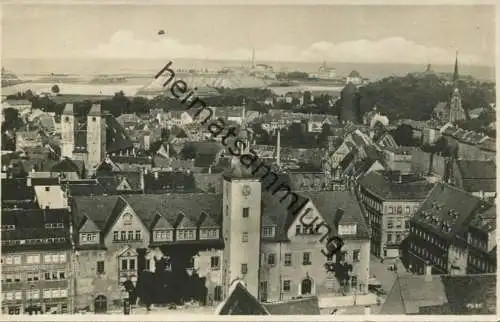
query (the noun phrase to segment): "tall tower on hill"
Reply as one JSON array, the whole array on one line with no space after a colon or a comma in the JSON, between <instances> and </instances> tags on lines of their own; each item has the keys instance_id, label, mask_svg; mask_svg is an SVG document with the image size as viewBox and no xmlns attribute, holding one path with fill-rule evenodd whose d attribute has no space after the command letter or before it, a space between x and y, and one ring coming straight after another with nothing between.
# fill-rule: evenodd
<instances>
[{"instance_id":1,"label":"tall tower on hill","mask_svg":"<svg viewBox=\"0 0 500 322\"><path fill-rule=\"evenodd\" d=\"M238 157L234 157L231 167L224 175L223 186L223 236L225 245L223 259L223 289L226 297L232 281L238 278L244 281L249 292L257 298L259 297L260 248L261 240L261 184L259 179L252 175L250 169L241 164Z\"/></svg>"},{"instance_id":2,"label":"tall tower on hill","mask_svg":"<svg viewBox=\"0 0 500 322\"><path fill-rule=\"evenodd\" d=\"M87 158L86 167L91 171L95 169L104 159L106 155L106 121L105 117L102 113L100 104L93 104L87 116Z\"/></svg>"},{"instance_id":3,"label":"tall tower on hill","mask_svg":"<svg viewBox=\"0 0 500 322\"><path fill-rule=\"evenodd\" d=\"M66 104L62 114L61 121L61 157L63 158L67 157L73 159L73 153L75 145L75 124L76 120L75 120L73 104Z\"/></svg>"}]
</instances>

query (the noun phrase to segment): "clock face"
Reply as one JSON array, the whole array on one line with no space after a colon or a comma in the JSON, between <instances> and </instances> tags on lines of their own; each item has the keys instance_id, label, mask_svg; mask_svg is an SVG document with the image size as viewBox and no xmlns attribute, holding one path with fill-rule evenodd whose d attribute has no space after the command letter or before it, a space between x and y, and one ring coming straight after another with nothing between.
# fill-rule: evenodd
<instances>
[{"instance_id":1,"label":"clock face","mask_svg":"<svg viewBox=\"0 0 500 322\"><path fill-rule=\"evenodd\" d=\"M251 189L249 185L245 185L245 187L244 185L242 189L242 193L245 197L246 196L250 195L251 191Z\"/></svg>"}]
</instances>

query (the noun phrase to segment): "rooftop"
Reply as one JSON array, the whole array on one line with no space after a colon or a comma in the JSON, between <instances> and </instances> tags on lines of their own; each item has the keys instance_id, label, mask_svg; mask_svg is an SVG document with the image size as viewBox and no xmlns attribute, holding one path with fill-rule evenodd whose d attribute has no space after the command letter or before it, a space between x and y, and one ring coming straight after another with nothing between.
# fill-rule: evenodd
<instances>
[{"instance_id":1,"label":"rooftop","mask_svg":"<svg viewBox=\"0 0 500 322\"><path fill-rule=\"evenodd\" d=\"M419 201L424 200L432 189L433 185L427 181L422 179L407 181L406 182L403 176L401 184L397 180L399 178L392 178L386 173L378 171L372 171L360 179L359 183L361 187L373 194L385 200L412 200Z\"/></svg>"},{"instance_id":2,"label":"rooftop","mask_svg":"<svg viewBox=\"0 0 500 322\"><path fill-rule=\"evenodd\" d=\"M446 314L463 315L496 314L496 274L479 274L477 275L433 275L431 279L427 281L425 275L399 275L395 280L394 284L381 309L380 314L411 314L440 315Z\"/></svg>"}]
</instances>

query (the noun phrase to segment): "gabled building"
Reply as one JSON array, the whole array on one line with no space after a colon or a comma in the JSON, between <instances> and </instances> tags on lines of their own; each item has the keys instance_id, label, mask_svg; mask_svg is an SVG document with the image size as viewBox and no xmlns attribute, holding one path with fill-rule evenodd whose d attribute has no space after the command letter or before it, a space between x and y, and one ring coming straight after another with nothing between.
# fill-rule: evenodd
<instances>
[{"instance_id":1,"label":"gabled building","mask_svg":"<svg viewBox=\"0 0 500 322\"><path fill-rule=\"evenodd\" d=\"M198 276L206 288L205 298L208 303L217 303L226 298L232 281L237 278L244 280L251 295L263 301L276 302L300 296L305 297L351 294L355 292L360 296L367 293L369 265L369 231L355 197L346 191L309 192L299 195L284 190L273 194L263 189L260 178L234 163L232 168L223 174L222 194L197 193L142 194L114 196L73 197L72 208L75 226L75 239L78 257L76 306L89 306L100 312L120 303L122 283L136 283L140 271L147 270L154 271L153 258L168 255L175 264ZM321 251L324 247L325 236L340 236L344 241L343 249L326 258ZM304 224L315 218L313 225L306 229L298 216L305 211ZM339 268L337 275L325 267L327 263ZM185 274L177 276L174 280L195 283L183 279ZM189 287L184 284L185 298L189 298ZM279 265L285 268L283 275L279 273Z\"/></svg>"}]
</instances>

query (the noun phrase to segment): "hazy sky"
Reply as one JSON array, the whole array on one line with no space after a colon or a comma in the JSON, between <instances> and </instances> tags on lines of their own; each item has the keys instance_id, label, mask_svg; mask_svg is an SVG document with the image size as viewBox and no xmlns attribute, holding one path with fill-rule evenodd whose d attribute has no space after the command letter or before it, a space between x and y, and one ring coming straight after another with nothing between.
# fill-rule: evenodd
<instances>
[{"instance_id":1,"label":"hazy sky","mask_svg":"<svg viewBox=\"0 0 500 322\"><path fill-rule=\"evenodd\" d=\"M455 50L459 50L461 63L492 64L494 60L494 7L478 6L286 6L211 6L65 5L37 6L31 5L3 6L2 29L2 55L6 58L94 57L111 58L155 58L169 56L173 58L249 59L254 46L258 60L305 61L371 62L448 63L453 62ZM167 33L163 36L157 35L160 28Z\"/></svg>"}]
</instances>

